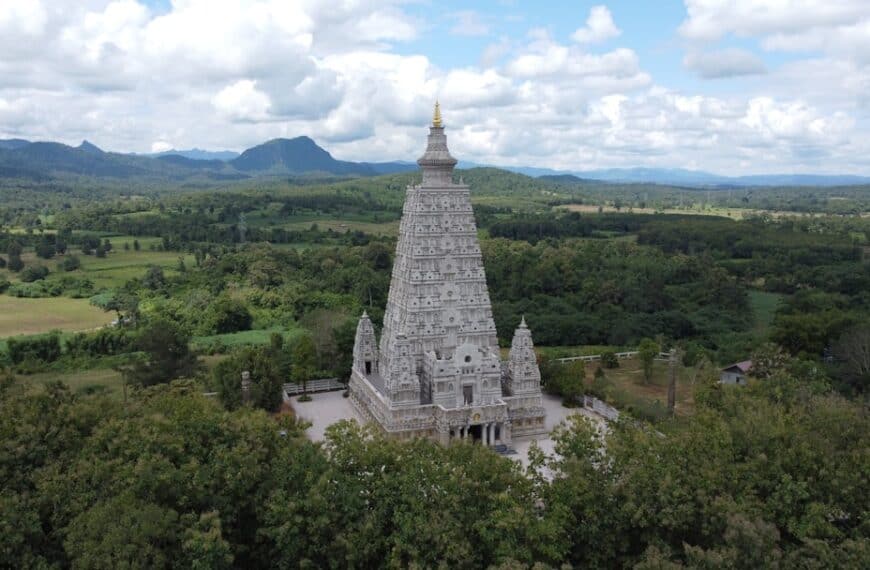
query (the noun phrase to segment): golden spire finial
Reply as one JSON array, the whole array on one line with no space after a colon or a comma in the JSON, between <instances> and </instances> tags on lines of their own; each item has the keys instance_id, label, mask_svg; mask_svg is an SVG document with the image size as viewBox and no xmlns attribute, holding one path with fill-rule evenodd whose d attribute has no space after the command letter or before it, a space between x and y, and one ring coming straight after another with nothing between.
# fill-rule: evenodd
<instances>
[{"instance_id":1,"label":"golden spire finial","mask_svg":"<svg viewBox=\"0 0 870 570\"><path fill-rule=\"evenodd\" d=\"M436 99L435 108L434 106L433 125L435 127L442 127L442 122L439 102Z\"/></svg>"}]
</instances>

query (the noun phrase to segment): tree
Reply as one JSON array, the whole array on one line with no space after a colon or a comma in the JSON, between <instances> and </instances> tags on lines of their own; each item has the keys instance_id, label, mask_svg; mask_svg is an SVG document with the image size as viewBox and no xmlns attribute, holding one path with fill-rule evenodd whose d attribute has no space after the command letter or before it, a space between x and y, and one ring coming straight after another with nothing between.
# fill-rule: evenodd
<instances>
[{"instance_id":1,"label":"tree","mask_svg":"<svg viewBox=\"0 0 870 570\"><path fill-rule=\"evenodd\" d=\"M755 377L761 379L765 379L773 376L776 372L784 369L789 362L790 358L779 346L773 343L765 343L755 350L751 356L752 366L749 372Z\"/></svg>"},{"instance_id":2,"label":"tree","mask_svg":"<svg viewBox=\"0 0 870 570\"><path fill-rule=\"evenodd\" d=\"M303 393L307 393L307 382L315 377L317 370L316 366L317 360L316 348L313 340L310 335L305 334L297 338L293 344L292 351L292 363L291 380L295 383L303 385Z\"/></svg>"},{"instance_id":3,"label":"tree","mask_svg":"<svg viewBox=\"0 0 870 570\"><path fill-rule=\"evenodd\" d=\"M133 243L133 247L134 251L140 251L140 244L138 240L139 239L134 239Z\"/></svg>"},{"instance_id":4,"label":"tree","mask_svg":"<svg viewBox=\"0 0 870 570\"><path fill-rule=\"evenodd\" d=\"M208 310L205 320L209 334L222 334L248 330L250 329L252 322L252 317L246 306L240 301L232 298L228 295L224 294L217 298L211 305Z\"/></svg>"},{"instance_id":5,"label":"tree","mask_svg":"<svg viewBox=\"0 0 870 570\"><path fill-rule=\"evenodd\" d=\"M28 283L44 279L48 276L49 272L48 268L42 265L31 265L24 269L20 274L20 281Z\"/></svg>"},{"instance_id":6,"label":"tree","mask_svg":"<svg viewBox=\"0 0 870 570\"><path fill-rule=\"evenodd\" d=\"M55 244L43 238L35 247L35 252L38 257L45 259L51 259L56 254Z\"/></svg>"},{"instance_id":7,"label":"tree","mask_svg":"<svg viewBox=\"0 0 870 570\"><path fill-rule=\"evenodd\" d=\"M835 343L833 347L833 356L839 364L842 376L851 392L859 394L866 393L870 387L870 325L859 325L846 330Z\"/></svg>"},{"instance_id":8,"label":"tree","mask_svg":"<svg viewBox=\"0 0 870 570\"><path fill-rule=\"evenodd\" d=\"M227 409L236 409L242 405L242 395L241 376L243 372L249 372L251 381L250 394L251 405L272 412L280 407L283 397L283 384L288 380L284 372L284 349L276 349L271 346L242 347L229 357L221 361L212 372L213 386L217 389L221 401Z\"/></svg>"},{"instance_id":9,"label":"tree","mask_svg":"<svg viewBox=\"0 0 870 570\"><path fill-rule=\"evenodd\" d=\"M147 289L154 290L160 289L166 285L166 279L162 268L156 265L152 265L147 269L142 281L142 286Z\"/></svg>"},{"instance_id":10,"label":"tree","mask_svg":"<svg viewBox=\"0 0 870 570\"><path fill-rule=\"evenodd\" d=\"M648 385L651 381L653 372L654 359L659 355L660 347L658 343L652 339L648 338L643 338L638 347L639 356L642 366L644 378L644 382Z\"/></svg>"},{"instance_id":11,"label":"tree","mask_svg":"<svg viewBox=\"0 0 870 570\"><path fill-rule=\"evenodd\" d=\"M105 258L106 256L106 251L105 247L101 244L94 249L94 255L98 258Z\"/></svg>"},{"instance_id":12,"label":"tree","mask_svg":"<svg viewBox=\"0 0 870 570\"><path fill-rule=\"evenodd\" d=\"M125 375L130 383L141 386L150 386L155 384L164 383L176 378L191 376L198 367L197 357L189 350L189 337L173 322L164 318L157 318L147 322L138 333L136 348L144 353L143 357L124 370Z\"/></svg>"},{"instance_id":13,"label":"tree","mask_svg":"<svg viewBox=\"0 0 870 570\"><path fill-rule=\"evenodd\" d=\"M16 253L9 253L9 262L5 265L10 269L8 270L16 273L24 269L24 263L21 259L21 255Z\"/></svg>"},{"instance_id":14,"label":"tree","mask_svg":"<svg viewBox=\"0 0 870 570\"><path fill-rule=\"evenodd\" d=\"M0 257L0 269L1 269L5 268L7 264L6 259L1 256Z\"/></svg>"},{"instance_id":15,"label":"tree","mask_svg":"<svg viewBox=\"0 0 870 570\"><path fill-rule=\"evenodd\" d=\"M71 255L66 257L58 264L58 268L66 272L75 271L81 267L81 263L80 258L74 255Z\"/></svg>"}]
</instances>

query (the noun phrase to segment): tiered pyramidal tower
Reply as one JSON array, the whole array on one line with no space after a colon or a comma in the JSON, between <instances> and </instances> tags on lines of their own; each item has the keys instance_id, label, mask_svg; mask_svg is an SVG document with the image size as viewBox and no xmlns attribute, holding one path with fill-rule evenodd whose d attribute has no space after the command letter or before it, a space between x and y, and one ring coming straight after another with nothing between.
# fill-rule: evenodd
<instances>
[{"instance_id":1,"label":"tiered pyramidal tower","mask_svg":"<svg viewBox=\"0 0 870 570\"><path fill-rule=\"evenodd\" d=\"M422 183L407 189L380 344L378 349L373 325L365 313L359 321L350 386L352 400L361 414L394 435L434 437L446 443L452 438L471 438L489 445L509 445L513 436L544 432L544 412L541 401L540 376L529 331L524 322L517 328L508 363L501 362L481 253L467 184L453 182L455 161L448 149L439 106L437 102L425 152L417 161L422 170Z\"/></svg>"}]
</instances>

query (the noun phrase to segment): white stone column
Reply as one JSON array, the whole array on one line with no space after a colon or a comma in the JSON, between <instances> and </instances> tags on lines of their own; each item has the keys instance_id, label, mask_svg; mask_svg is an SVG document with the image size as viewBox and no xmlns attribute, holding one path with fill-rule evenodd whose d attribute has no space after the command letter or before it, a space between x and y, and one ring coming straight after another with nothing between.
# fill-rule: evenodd
<instances>
[{"instance_id":1,"label":"white stone column","mask_svg":"<svg viewBox=\"0 0 870 570\"><path fill-rule=\"evenodd\" d=\"M486 445L488 446L492 445L492 426L493 424L491 422L486 424L485 431L485 437Z\"/></svg>"}]
</instances>

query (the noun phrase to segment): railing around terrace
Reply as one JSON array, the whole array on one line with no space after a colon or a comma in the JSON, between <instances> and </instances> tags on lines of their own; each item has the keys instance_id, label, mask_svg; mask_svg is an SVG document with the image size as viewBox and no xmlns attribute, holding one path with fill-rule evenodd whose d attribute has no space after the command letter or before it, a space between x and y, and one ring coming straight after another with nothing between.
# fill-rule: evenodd
<instances>
[{"instance_id":1,"label":"railing around terrace","mask_svg":"<svg viewBox=\"0 0 870 570\"><path fill-rule=\"evenodd\" d=\"M593 362L601 360L602 355L600 354L594 355L578 356L558 358L553 360L562 363L576 361ZM627 351L614 353L618 360L622 360L637 357L640 353L637 351ZM663 361L668 361L670 357L670 352L660 352L656 358L656 360Z\"/></svg>"},{"instance_id":2,"label":"railing around terrace","mask_svg":"<svg viewBox=\"0 0 870 570\"><path fill-rule=\"evenodd\" d=\"M338 378L326 378L308 381L305 387L307 393L341 390L347 388L343 383L339 382ZM303 393L303 385L300 383L286 383L282 386L286 399L287 397Z\"/></svg>"}]
</instances>

